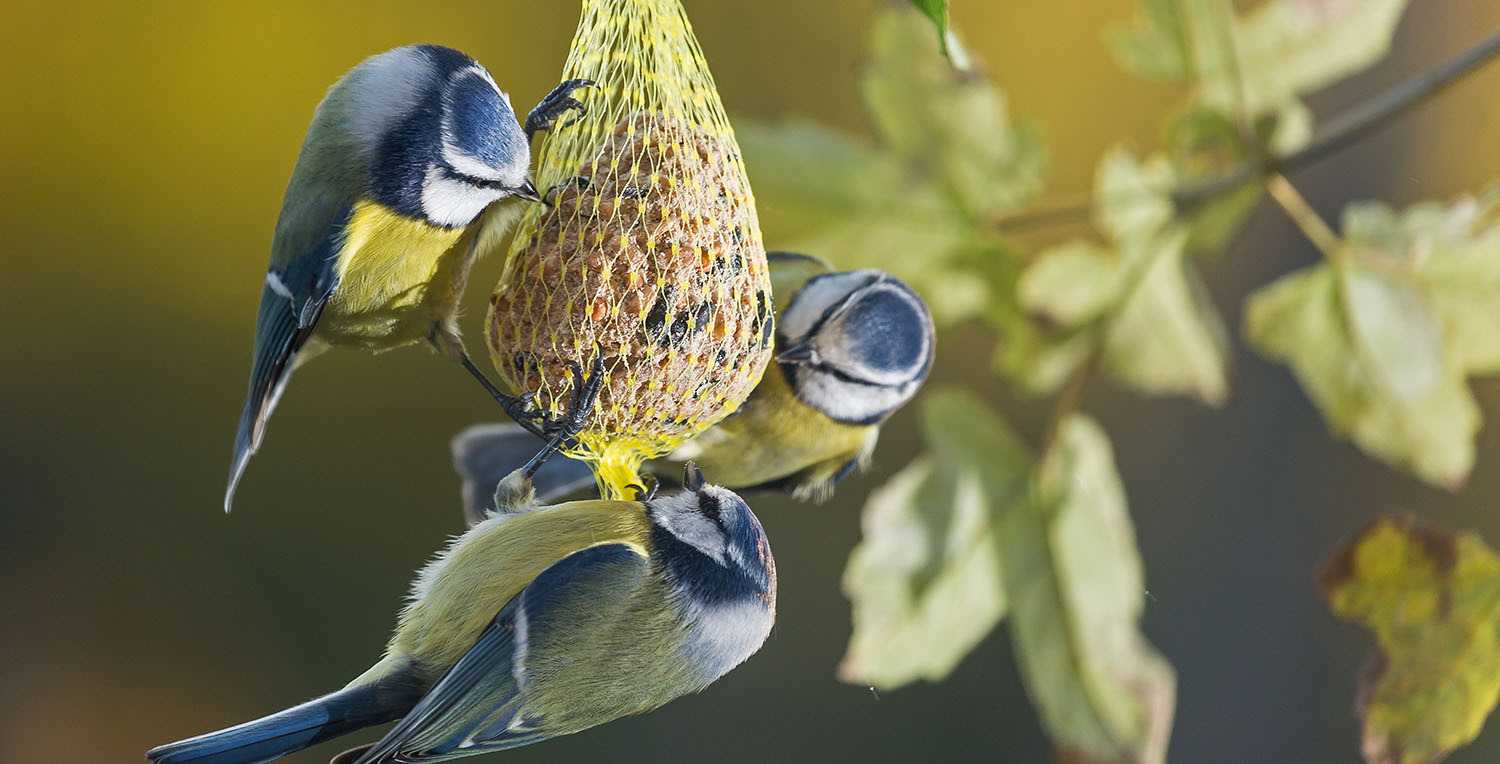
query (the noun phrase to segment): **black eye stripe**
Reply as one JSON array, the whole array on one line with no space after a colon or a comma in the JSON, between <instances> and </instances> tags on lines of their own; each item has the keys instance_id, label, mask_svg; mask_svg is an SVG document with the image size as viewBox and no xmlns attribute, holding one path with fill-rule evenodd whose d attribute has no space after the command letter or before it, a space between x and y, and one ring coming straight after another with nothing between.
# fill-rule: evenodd
<instances>
[{"instance_id":1,"label":"black eye stripe","mask_svg":"<svg viewBox=\"0 0 1500 764\"><path fill-rule=\"evenodd\" d=\"M444 163L438 166L446 179L462 182L480 188L507 191L512 190L501 181L479 178L461 173Z\"/></svg>"}]
</instances>

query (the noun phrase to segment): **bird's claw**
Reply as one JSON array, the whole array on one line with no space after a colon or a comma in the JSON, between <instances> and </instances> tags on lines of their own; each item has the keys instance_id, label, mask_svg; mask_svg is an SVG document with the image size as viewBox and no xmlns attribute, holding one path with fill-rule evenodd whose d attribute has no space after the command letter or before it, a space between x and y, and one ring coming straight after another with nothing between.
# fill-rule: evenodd
<instances>
[{"instance_id":1,"label":"bird's claw","mask_svg":"<svg viewBox=\"0 0 1500 764\"><path fill-rule=\"evenodd\" d=\"M536 405L536 391L529 391L515 398L518 411L512 412L512 417L529 420L540 420L545 418L545 412Z\"/></svg>"},{"instance_id":2,"label":"bird's claw","mask_svg":"<svg viewBox=\"0 0 1500 764\"><path fill-rule=\"evenodd\" d=\"M567 362L573 381L573 391L567 411L560 417L544 424L544 431L548 437L562 436L565 440L574 438L584 428L591 413L603 381L603 357L596 357L589 375L585 378L581 365L575 361Z\"/></svg>"},{"instance_id":3,"label":"bird's claw","mask_svg":"<svg viewBox=\"0 0 1500 764\"><path fill-rule=\"evenodd\" d=\"M532 139L535 133L552 130L557 119L570 110L575 110L579 113L560 127L567 128L589 113L587 107L579 101L571 97L572 92L584 87L592 87L596 85L591 79L568 79L555 88L535 107L529 112L524 124L524 130L528 141Z\"/></svg>"},{"instance_id":4,"label":"bird's claw","mask_svg":"<svg viewBox=\"0 0 1500 764\"><path fill-rule=\"evenodd\" d=\"M573 379L573 391L567 411L557 418L540 418L540 426L529 422L522 422L523 426L547 440L547 444L523 468L523 474L528 478L535 475L547 458L575 438L583 429L593 408L603 382L603 357L596 357L589 376L585 378L581 365L573 361L567 362Z\"/></svg>"},{"instance_id":5,"label":"bird's claw","mask_svg":"<svg viewBox=\"0 0 1500 764\"><path fill-rule=\"evenodd\" d=\"M660 482L654 475L646 474L641 477L641 483L636 485L631 486L635 493L634 500L640 502L647 502L655 499L660 488Z\"/></svg>"},{"instance_id":6,"label":"bird's claw","mask_svg":"<svg viewBox=\"0 0 1500 764\"><path fill-rule=\"evenodd\" d=\"M590 183L589 178L582 176L576 176L550 187L540 195L542 203L548 206L554 206L556 199L556 194L566 187L571 185L581 189L587 188Z\"/></svg>"}]
</instances>

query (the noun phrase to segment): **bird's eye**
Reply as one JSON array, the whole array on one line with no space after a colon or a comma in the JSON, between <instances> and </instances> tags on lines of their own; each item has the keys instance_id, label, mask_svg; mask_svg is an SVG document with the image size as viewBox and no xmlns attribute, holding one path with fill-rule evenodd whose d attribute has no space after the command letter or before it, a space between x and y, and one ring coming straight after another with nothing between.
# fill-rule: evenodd
<instances>
[{"instance_id":1,"label":"bird's eye","mask_svg":"<svg viewBox=\"0 0 1500 764\"><path fill-rule=\"evenodd\" d=\"M721 506L719 501L716 497L700 494L699 503L700 512L716 522L720 519Z\"/></svg>"}]
</instances>

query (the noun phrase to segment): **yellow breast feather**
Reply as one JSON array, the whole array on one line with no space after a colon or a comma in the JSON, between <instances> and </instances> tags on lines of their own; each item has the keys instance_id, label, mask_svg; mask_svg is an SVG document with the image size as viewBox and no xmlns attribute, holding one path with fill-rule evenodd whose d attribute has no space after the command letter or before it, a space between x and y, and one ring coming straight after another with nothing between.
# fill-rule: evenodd
<instances>
[{"instance_id":1,"label":"yellow breast feather","mask_svg":"<svg viewBox=\"0 0 1500 764\"><path fill-rule=\"evenodd\" d=\"M816 466L814 482L826 482L845 462L867 455L875 427L839 423L799 400L778 365L772 364L766 371L742 410L681 447L670 456L674 460L693 459L712 481L733 486L754 486L777 480Z\"/></svg>"},{"instance_id":2,"label":"yellow breast feather","mask_svg":"<svg viewBox=\"0 0 1500 764\"><path fill-rule=\"evenodd\" d=\"M417 342L426 337L434 322L444 323L455 313L470 254L466 228L445 228L399 214L375 202L363 200L355 204L337 259L339 283L320 320L316 336L332 345L350 345L379 351Z\"/></svg>"},{"instance_id":3,"label":"yellow breast feather","mask_svg":"<svg viewBox=\"0 0 1500 764\"><path fill-rule=\"evenodd\" d=\"M439 671L456 661L492 620L498 611L550 565L580 550L603 544L625 544L646 556L650 524L642 504L621 502L579 501L522 513L494 516L471 529L422 571L414 585L411 604L403 612L387 653L408 658Z\"/></svg>"}]
</instances>

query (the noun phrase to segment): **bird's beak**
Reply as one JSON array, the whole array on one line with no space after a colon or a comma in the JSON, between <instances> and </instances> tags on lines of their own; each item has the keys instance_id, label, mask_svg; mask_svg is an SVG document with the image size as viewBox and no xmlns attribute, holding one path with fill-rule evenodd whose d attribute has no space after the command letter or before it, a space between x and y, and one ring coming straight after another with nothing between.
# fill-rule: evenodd
<instances>
[{"instance_id":1,"label":"bird's beak","mask_svg":"<svg viewBox=\"0 0 1500 764\"><path fill-rule=\"evenodd\" d=\"M695 492L701 489L705 482L704 476L701 471L693 461L687 461L684 467L684 476L683 485L686 490Z\"/></svg>"},{"instance_id":2,"label":"bird's beak","mask_svg":"<svg viewBox=\"0 0 1500 764\"><path fill-rule=\"evenodd\" d=\"M798 344L784 350L775 357L776 362L798 365L817 365L820 361L817 351L808 344Z\"/></svg>"},{"instance_id":3,"label":"bird's beak","mask_svg":"<svg viewBox=\"0 0 1500 764\"><path fill-rule=\"evenodd\" d=\"M528 179L520 186L512 191L513 195L530 201L537 202L541 201L540 194L532 181Z\"/></svg>"}]
</instances>

